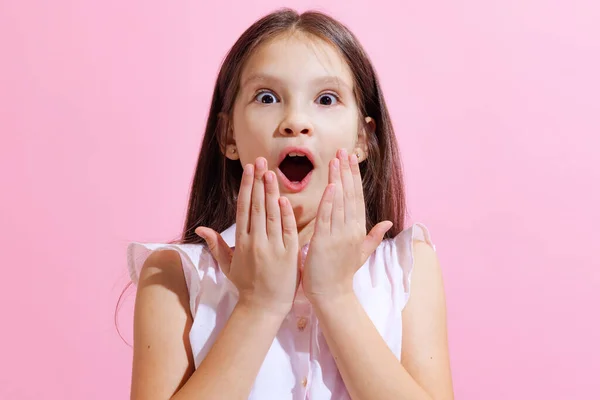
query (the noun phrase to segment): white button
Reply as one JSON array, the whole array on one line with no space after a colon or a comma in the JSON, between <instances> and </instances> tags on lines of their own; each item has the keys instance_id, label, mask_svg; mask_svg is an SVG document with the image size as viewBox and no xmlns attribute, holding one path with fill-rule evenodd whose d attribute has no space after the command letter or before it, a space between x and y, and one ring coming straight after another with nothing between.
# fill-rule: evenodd
<instances>
[{"instance_id":1,"label":"white button","mask_svg":"<svg viewBox=\"0 0 600 400\"><path fill-rule=\"evenodd\" d=\"M307 324L307 319L304 317L299 317L297 321L297 327L299 331L303 331L305 328Z\"/></svg>"}]
</instances>

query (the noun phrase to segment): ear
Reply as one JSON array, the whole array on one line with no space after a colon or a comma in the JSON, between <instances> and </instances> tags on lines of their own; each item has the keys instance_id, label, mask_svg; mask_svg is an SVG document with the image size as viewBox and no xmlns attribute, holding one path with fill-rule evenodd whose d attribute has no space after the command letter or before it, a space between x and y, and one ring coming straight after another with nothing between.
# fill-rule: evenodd
<instances>
[{"instance_id":1,"label":"ear","mask_svg":"<svg viewBox=\"0 0 600 400\"><path fill-rule=\"evenodd\" d=\"M224 129L226 133L222 136L225 140L225 143L220 145L221 151L228 159L233 160L239 160L239 153L238 153L232 124L230 119L228 115L222 112L218 114L219 121L218 125L220 129Z\"/></svg>"},{"instance_id":2,"label":"ear","mask_svg":"<svg viewBox=\"0 0 600 400\"><path fill-rule=\"evenodd\" d=\"M368 156L368 137L374 134L376 125L374 120L370 117L366 117L365 122L359 130L356 146L354 151L357 156L359 162L364 161Z\"/></svg>"},{"instance_id":3,"label":"ear","mask_svg":"<svg viewBox=\"0 0 600 400\"><path fill-rule=\"evenodd\" d=\"M237 148L235 144L230 144L226 145L225 155L228 159L233 160L239 160L239 154L237 150Z\"/></svg>"}]
</instances>

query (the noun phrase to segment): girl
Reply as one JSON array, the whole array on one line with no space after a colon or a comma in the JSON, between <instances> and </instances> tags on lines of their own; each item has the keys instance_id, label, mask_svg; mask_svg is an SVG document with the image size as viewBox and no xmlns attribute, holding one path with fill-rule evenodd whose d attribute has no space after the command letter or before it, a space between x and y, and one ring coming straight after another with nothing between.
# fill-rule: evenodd
<instances>
[{"instance_id":1,"label":"girl","mask_svg":"<svg viewBox=\"0 0 600 400\"><path fill-rule=\"evenodd\" d=\"M298 13L287 9L263 17L243 33L227 55L218 76L192 188L183 238L176 244L131 243L128 248L128 260L132 279L138 285L135 309L132 399L412 399L453 399L447 347L444 292L438 262L426 227L416 224L404 231L405 196L395 136L375 71L358 41L342 24L319 12Z\"/></svg>"}]
</instances>

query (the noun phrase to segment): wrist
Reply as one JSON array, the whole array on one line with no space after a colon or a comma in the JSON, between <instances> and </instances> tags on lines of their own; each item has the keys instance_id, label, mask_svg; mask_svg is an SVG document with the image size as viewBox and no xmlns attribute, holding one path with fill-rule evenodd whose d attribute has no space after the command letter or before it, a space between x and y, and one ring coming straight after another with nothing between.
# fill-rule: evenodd
<instances>
[{"instance_id":1,"label":"wrist","mask_svg":"<svg viewBox=\"0 0 600 400\"><path fill-rule=\"evenodd\" d=\"M356 296L353 290L334 294L320 295L314 295L310 296L309 300L313 306L317 311L320 310L324 312L338 310L342 307L346 307L354 302L358 301Z\"/></svg>"},{"instance_id":2,"label":"wrist","mask_svg":"<svg viewBox=\"0 0 600 400\"><path fill-rule=\"evenodd\" d=\"M269 321L281 323L285 318L289 312L291 306L269 304L269 302L247 299L240 297L240 298L235 308L240 312L253 318L258 318Z\"/></svg>"}]
</instances>

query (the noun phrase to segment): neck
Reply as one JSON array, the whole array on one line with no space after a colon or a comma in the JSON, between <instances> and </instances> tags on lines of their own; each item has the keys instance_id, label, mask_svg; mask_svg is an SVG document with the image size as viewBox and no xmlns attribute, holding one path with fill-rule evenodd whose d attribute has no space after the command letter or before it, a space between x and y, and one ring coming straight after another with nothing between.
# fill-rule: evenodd
<instances>
[{"instance_id":1,"label":"neck","mask_svg":"<svg viewBox=\"0 0 600 400\"><path fill-rule=\"evenodd\" d=\"M303 226L298 225L298 233L299 247L301 248L309 242L314 232L314 228L316 219L314 218L302 225Z\"/></svg>"}]
</instances>

